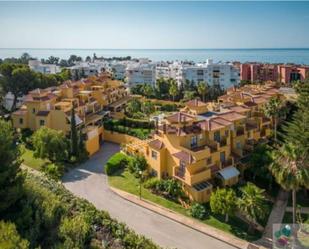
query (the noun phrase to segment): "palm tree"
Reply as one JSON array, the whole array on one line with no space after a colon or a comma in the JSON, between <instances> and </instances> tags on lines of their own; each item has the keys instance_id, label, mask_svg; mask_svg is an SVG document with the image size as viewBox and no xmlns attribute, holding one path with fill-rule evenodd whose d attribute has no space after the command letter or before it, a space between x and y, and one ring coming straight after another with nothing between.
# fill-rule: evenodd
<instances>
[{"instance_id":1,"label":"palm tree","mask_svg":"<svg viewBox=\"0 0 309 249\"><path fill-rule=\"evenodd\" d=\"M149 84L144 84L142 87L143 92L146 97L149 98L150 98L153 93L153 89L151 85Z\"/></svg>"},{"instance_id":2,"label":"palm tree","mask_svg":"<svg viewBox=\"0 0 309 249\"><path fill-rule=\"evenodd\" d=\"M294 145L290 143L286 143L281 147L278 150L274 151L274 162L271 164L270 169L276 180L282 187L284 189L288 191L292 190L293 214L293 222L295 225L296 219L296 193L300 188L304 186L309 188L309 170L308 155L302 152L299 148Z\"/></svg>"},{"instance_id":3,"label":"palm tree","mask_svg":"<svg viewBox=\"0 0 309 249\"><path fill-rule=\"evenodd\" d=\"M203 81L202 81L198 83L197 88L198 92L202 97L203 102L205 102L205 98L207 93L208 93L208 84Z\"/></svg>"},{"instance_id":4,"label":"palm tree","mask_svg":"<svg viewBox=\"0 0 309 249\"><path fill-rule=\"evenodd\" d=\"M258 218L262 218L266 216L267 212L266 197L264 196L264 192L265 190L259 188L255 185L254 184L249 182L245 186L241 188L241 192L242 196L239 200L238 205L239 205L239 209L243 212L246 217L254 223L256 223ZM249 226L249 230L252 230L252 224Z\"/></svg>"},{"instance_id":5,"label":"palm tree","mask_svg":"<svg viewBox=\"0 0 309 249\"><path fill-rule=\"evenodd\" d=\"M169 93L172 97L173 101L175 101L175 98L179 93L178 87L176 82L171 82L169 90Z\"/></svg>"},{"instance_id":6,"label":"palm tree","mask_svg":"<svg viewBox=\"0 0 309 249\"><path fill-rule=\"evenodd\" d=\"M264 110L264 115L269 118L273 120L274 128L274 137L275 143L277 140L277 123L279 115L279 112L282 105L282 101L278 98L271 98L270 100L265 106L263 112Z\"/></svg>"}]
</instances>

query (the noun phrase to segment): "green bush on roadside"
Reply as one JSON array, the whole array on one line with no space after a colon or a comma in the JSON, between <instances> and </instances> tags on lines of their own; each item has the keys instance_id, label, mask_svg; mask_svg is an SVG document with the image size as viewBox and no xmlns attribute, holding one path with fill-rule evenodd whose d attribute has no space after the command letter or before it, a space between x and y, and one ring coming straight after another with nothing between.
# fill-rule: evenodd
<instances>
[{"instance_id":1,"label":"green bush on roadside","mask_svg":"<svg viewBox=\"0 0 309 249\"><path fill-rule=\"evenodd\" d=\"M204 206L203 205L198 203L194 203L191 207L189 212L192 217L199 219L201 219L201 220L205 218L206 214L206 210Z\"/></svg>"},{"instance_id":2,"label":"green bush on roadside","mask_svg":"<svg viewBox=\"0 0 309 249\"><path fill-rule=\"evenodd\" d=\"M128 165L129 161L130 161L128 156L124 154L119 152L119 153L114 154L107 162L105 166L104 165L105 172L107 175L111 175L117 171L123 168L127 165Z\"/></svg>"}]
</instances>

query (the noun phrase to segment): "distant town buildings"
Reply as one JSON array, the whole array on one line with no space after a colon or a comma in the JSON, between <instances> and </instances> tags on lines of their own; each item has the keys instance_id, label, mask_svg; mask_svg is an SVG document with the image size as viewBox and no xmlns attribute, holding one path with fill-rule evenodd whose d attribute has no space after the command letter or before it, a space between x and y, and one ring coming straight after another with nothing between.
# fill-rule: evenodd
<instances>
[{"instance_id":1,"label":"distant town buildings","mask_svg":"<svg viewBox=\"0 0 309 249\"><path fill-rule=\"evenodd\" d=\"M154 86L156 82L156 68L155 64L142 62L137 63L129 64L126 70L126 72L127 82L129 86L133 86L137 84L150 84Z\"/></svg>"},{"instance_id":2,"label":"distant town buildings","mask_svg":"<svg viewBox=\"0 0 309 249\"><path fill-rule=\"evenodd\" d=\"M278 71L279 81L286 84L290 83L294 81L304 81L306 77L309 77L308 75L309 73L309 66L288 65L287 65L278 65Z\"/></svg>"},{"instance_id":3,"label":"distant town buildings","mask_svg":"<svg viewBox=\"0 0 309 249\"><path fill-rule=\"evenodd\" d=\"M71 72L72 78L72 79L76 80L81 78L85 78L91 76L96 76L100 73L104 71L107 66L106 63L99 61L97 62L80 62L73 66L69 68Z\"/></svg>"},{"instance_id":4,"label":"distant town buildings","mask_svg":"<svg viewBox=\"0 0 309 249\"><path fill-rule=\"evenodd\" d=\"M28 65L30 69L36 72L37 72L45 74L55 74L61 72L61 67L54 64L44 64L42 63L38 60L29 60Z\"/></svg>"},{"instance_id":5,"label":"distant town buildings","mask_svg":"<svg viewBox=\"0 0 309 249\"><path fill-rule=\"evenodd\" d=\"M309 67L307 66L294 65L276 64L272 64L250 63L240 64L240 74L241 80L250 81L248 82L256 83L268 81L280 82L286 84L288 84L294 81L300 80L301 81L305 80L306 76L309 72Z\"/></svg>"},{"instance_id":6,"label":"distant town buildings","mask_svg":"<svg viewBox=\"0 0 309 249\"><path fill-rule=\"evenodd\" d=\"M198 64L191 66L187 66L183 67L182 72L182 82L189 81L193 82L197 84L202 81L206 82L210 85L219 85L225 88L231 86L240 84L240 73L238 68L231 64L227 63L215 63L211 60L207 60L207 62L203 64Z\"/></svg>"}]
</instances>

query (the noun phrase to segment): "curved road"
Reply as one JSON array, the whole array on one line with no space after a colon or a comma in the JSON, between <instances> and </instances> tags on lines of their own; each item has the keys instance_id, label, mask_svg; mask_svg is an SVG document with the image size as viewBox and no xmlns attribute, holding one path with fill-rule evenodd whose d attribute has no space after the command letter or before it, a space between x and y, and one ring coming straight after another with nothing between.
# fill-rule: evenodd
<instances>
[{"instance_id":1,"label":"curved road","mask_svg":"<svg viewBox=\"0 0 309 249\"><path fill-rule=\"evenodd\" d=\"M103 166L110 156L119 151L119 145L108 143L104 143L100 151L91 157L88 161L77 168L73 169L63 177L63 183L67 189L77 195L90 201L99 209L108 211L113 218L125 223L139 234L142 234L151 239L160 246L173 248L186 249L236 249L229 245L169 219L165 217L146 209L125 200L121 198L110 190L107 183L107 178L103 171Z\"/></svg>"}]
</instances>

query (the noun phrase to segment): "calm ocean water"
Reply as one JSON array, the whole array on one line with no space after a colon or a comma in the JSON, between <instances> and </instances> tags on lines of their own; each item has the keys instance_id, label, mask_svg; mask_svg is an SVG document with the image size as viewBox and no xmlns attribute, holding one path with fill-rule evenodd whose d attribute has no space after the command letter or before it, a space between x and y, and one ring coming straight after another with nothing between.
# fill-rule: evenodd
<instances>
[{"instance_id":1,"label":"calm ocean water","mask_svg":"<svg viewBox=\"0 0 309 249\"><path fill-rule=\"evenodd\" d=\"M106 57L121 56L130 56L134 58L148 58L154 61L166 60L188 60L198 62L202 62L209 58L213 59L216 62L220 61L224 62L229 61L236 61L245 62L252 61L276 63L286 63L309 64L309 48L303 49L0 49L0 58L14 57L18 57L25 52L29 53L32 57L41 58L47 58L51 55L58 57L62 59L66 59L73 54L84 57L91 56L95 53L98 57L102 56Z\"/></svg>"}]
</instances>

